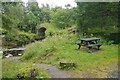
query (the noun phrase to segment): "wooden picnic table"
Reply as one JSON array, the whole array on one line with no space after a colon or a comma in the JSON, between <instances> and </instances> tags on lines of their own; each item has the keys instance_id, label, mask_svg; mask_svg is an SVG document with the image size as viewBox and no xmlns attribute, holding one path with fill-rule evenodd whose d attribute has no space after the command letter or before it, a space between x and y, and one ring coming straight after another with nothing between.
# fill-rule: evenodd
<instances>
[{"instance_id":1,"label":"wooden picnic table","mask_svg":"<svg viewBox=\"0 0 120 80\"><path fill-rule=\"evenodd\" d=\"M98 44L98 43L100 40L100 38L83 38L83 40L82 38L80 42L76 42L77 45L79 45L78 49L80 49L81 46L87 46L89 49L93 47L93 46L97 46L99 50L99 47L103 44Z\"/></svg>"},{"instance_id":2,"label":"wooden picnic table","mask_svg":"<svg viewBox=\"0 0 120 80\"><path fill-rule=\"evenodd\" d=\"M80 40L82 41L86 41L87 42L92 41L96 41L101 39L99 38L84 38Z\"/></svg>"}]
</instances>

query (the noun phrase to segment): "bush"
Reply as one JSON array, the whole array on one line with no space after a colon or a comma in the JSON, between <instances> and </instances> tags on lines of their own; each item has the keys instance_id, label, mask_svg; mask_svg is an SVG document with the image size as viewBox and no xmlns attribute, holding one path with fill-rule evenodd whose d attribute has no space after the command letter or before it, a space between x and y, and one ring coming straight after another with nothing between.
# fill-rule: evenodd
<instances>
[{"instance_id":1,"label":"bush","mask_svg":"<svg viewBox=\"0 0 120 80\"><path fill-rule=\"evenodd\" d=\"M114 41L110 40L105 40L104 39L103 44L107 45L111 45L115 42Z\"/></svg>"},{"instance_id":2,"label":"bush","mask_svg":"<svg viewBox=\"0 0 120 80\"><path fill-rule=\"evenodd\" d=\"M38 69L34 67L29 67L25 68L21 68L17 74L18 75L16 75L18 79L33 78L34 78L39 75L38 73Z\"/></svg>"},{"instance_id":3,"label":"bush","mask_svg":"<svg viewBox=\"0 0 120 80\"><path fill-rule=\"evenodd\" d=\"M8 34L6 34L5 37L5 41L9 41L7 42L12 41L15 39L15 35L14 35L10 33Z\"/></svg>"}]
</instances>

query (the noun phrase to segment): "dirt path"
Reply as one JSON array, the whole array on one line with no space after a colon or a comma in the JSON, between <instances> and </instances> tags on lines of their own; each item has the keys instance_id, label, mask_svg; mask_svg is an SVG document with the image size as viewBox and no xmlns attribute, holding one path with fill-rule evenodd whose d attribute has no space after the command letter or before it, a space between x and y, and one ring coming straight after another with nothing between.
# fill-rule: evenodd
<instances>
[{"instance_id":1,"label":"dirt path","mask_svg":"<svg viewBox=\"0 0 120 80\"><path fill-rule=\"evenodd\" d=\"M74 77L67 72L62 70L61 70L58 68L54 66L41 63L40 64L38 63L34 63L33 65L37 66L48 72L48 73L51 77L52 78L72 78ZM22 62L17 59L20 57L9 57L11 58L6 58L12 61L14 61L18 63L28 64L26 62Z\"/></svg>"},{"instance_id":2,"label":"dirt path","mask_svg":"<svg viewBox=\"0 0 120 80\"><path fill-rule=\"evenodd\" d=\"M95 75L91 75L93 74L87 72L83 73L81 74L83 75L76 76L72 75L67 72L63 70L61 70L58 68L54 66L42 63L33 63L33 65L37 66L48 72L48 73L50 76L50 78L89 78L87 77L91 78L96 76ZM110 73L109 71L107 71L107 75L106 78L118 78L118 69L117 71L118 65L116 64L114 64L108 67L112 68L111 69ZM10 61L14 61L18 63L27 64L27 62L23 62L17 59L20 57L9 57L11 58L6 58L10 60Z\"/></svg>"},{"instance_id":3,"label":"dirt path","mask_svg":"<svg viewBox=\"0 0 120 80\"><path fill-rule=\"evenodd\" d=\"M35 64L38 66L42 68L48 72L49 74L50 72L51 77L54 78L73 78L73 76L72 76L66 72L57 68L57 67L45 64Z\"/></svg>"},{"instance_id":4,"label":"dirt path","mask_svg":"<svg viewBox=\"0 0 120 80\"><path fill-rule=\"evenodd\" d=\"M119 66L118 68L119 64L113 64L109 66L111 70L112 71L108 72L108 76L106 77L111 78L118 78L119 73L118 75L119 71L120 72L119 68L118 70Z\"/></svg>"}]
</instances>

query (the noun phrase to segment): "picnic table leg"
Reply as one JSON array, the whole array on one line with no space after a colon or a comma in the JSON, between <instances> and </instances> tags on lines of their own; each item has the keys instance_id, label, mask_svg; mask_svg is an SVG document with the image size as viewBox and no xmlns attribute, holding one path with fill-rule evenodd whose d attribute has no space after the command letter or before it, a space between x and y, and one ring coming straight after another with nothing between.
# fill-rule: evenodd
<instances>
[{"instance_id":1,"label":"picnic table leg","mask_svg":"<svg viewBox=\"0 0 120 80\"><path fill-rule=\"evenodd\" d=\"M80 43L78 49L80 49L81 45Z\"/></svg>"},{"instance_id":2,"label":"picnic table leg","mask_svg":"<svg viewBox=\"0 0 120 80\"><path fill-rule=\"evenodd\" d=\"M90 51L90 49L93 47L88 47Z\"/></svg>"},{"instance_id":3,"label":"picnic table leg","mask_svg":"<svg viewBox=\"0 0 120 80\"><path fill-rule=\"evenodd\" d=\"M98 44L98 51L100 47Z\"/></svg>"},{"instance_id":4,"label":"picnic table leg","mask_svg":"<svg viewBox=\"0 0 120 80\"><path fill-rule=\"evenodd\" d=\"M83 43L82 39L81 42L79 45L78 49L80 49L82 44L83 44Z\"/></svg>"}]
</instances>

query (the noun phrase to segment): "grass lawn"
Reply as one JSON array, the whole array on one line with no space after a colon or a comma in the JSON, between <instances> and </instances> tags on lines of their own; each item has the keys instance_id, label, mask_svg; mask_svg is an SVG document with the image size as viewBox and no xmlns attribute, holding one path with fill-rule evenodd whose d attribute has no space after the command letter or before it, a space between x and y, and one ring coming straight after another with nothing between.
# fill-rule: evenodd
<instances>
[{"instance_id":1,"label":"grass lawn","mask_svg":"<svg viewBox=\"0 0 120 80\"><path fill-rule=\"evenodd\" d=\"M31 64L30 63L26 64L21 63L17 62L13 61L15 62L8 60L10 59L5 58L7 59L3 59L2 62L2 78L17 78L17 75L21 76L19 77L23 76L26 77L24 78L29 77L31 72L30 71L34 69L38 72L36 72L36 77L34 78L47 78L50 76L47 74L48 73L43 70L35 66L34 66Z\"/></svg>"},{"instance_id":2,"label":"grass lawn","mask_svg":"<svg viewBox=\"0 0 120 80\"><path fill-rule=\"evenodd\" d=\"M100 48L101 50L98 52L94 53L90 53L87 51L82 49L80 50L76 49L79 47L74 43L77 41L77 35L73 34L64 34L64 35L49 37L42 41L40 41L27 45L26 49L23 56L22 56L21 60L22 60L30 62L40 62L57 66L57 67L61 67L59 66L59 62L64 61L70 62L74 62L77 65L76 68L68 69L64 69L66 70L77 76L82 76L81 74L85 72L94 74L94 77L104 77L106 76L106 72L110 70L109 65L116 64L118 63L118 45L107 45L103 44Z\"/></svg>"}]
</instances>

